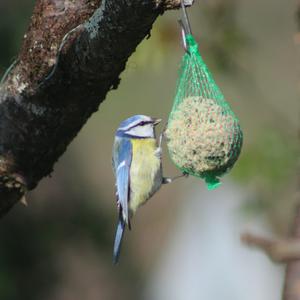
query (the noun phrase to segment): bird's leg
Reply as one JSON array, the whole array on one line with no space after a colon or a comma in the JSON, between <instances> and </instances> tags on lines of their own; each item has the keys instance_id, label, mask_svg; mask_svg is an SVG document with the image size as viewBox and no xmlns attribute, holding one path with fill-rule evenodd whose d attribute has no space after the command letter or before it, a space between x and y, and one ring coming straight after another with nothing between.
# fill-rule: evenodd
<instances>
[{"instance_id":1,"label":"bird's leg","mask_svg":"<svg viewBox=\"0 0 300 300\"><path fill-rule=\"evenodd\" d=\"M167 184L172 182L176 180L177 179L184 177L188 177L189 176L188 173L183 172L182 174L174 177L163 177L162 182L162 184ZM160 157L161 159L162 151L162 144L163 138L164 138L168 123L166 123L159 137L159 141L157 150L155 151L159 152Z\"/></svg>"},{"instance_id":2,"label":"bird's leg","mask_svg":"<svg viewBox=\"0 0 300 300\"><path fill-rule=\"evenodd\" d=\"M190 175L188 173L184 173L184 171L182 174L174 177L163 177L162 184L167 184L171 183L177 179L184 177L186 178Z\"/></svg>"},{"instance_id":3,"label":"bird's leg","mask_svg":"<svg viewBox=\"0 0 300 300\"><path fill-rule=\"evenodd\" d=\"M158 146L156 150L155 149L155 154L160 160L162 157L162 143L164 132L164 131L160 134L159 139Z\"/></svg>"},{"instance_id":4,"label":"bird's leg","mask_svg":"<svg viewBox=\"0 0 300 300\"><path fill-rule=\"evenodd\" d=\"M163 130L160 134L159 138L159 142L158 147L161 148L162 144L163 137L164 133L164 132Z\"/></svg>"},{"instance_id":5,"label":"bird's leg","mask_svg":"<svg viewBox=\"0 0 300 300\"><path fill-rule=\"evenodd\" d=\"M158 147L156 151L156 155L160 156L158 157L161 158L162 154L162 143L165 133L165 132L167 128L167 124L169 123L166 123L161 133L160 134L158 142Z\"/></svg>"}]
</instances>

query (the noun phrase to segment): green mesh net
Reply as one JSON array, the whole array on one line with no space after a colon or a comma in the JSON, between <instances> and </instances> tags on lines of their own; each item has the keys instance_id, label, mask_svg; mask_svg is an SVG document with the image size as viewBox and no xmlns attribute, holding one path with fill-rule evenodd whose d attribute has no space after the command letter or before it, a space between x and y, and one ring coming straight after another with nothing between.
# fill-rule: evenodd
<instances>
[{"instance_id":1,"label":"green mesh net","mask_svg":"<svg viewBox=\"0 0 300 300\"><path fill-rule=\"evenodd\" d=\"M226 173L232 168L240 153L242 145L243 135L237 118L234 114L214 80L203 60L198 50L198 46L192 35L187 35L186 40L187 50L183 58L174 103L169 118L166 134L169 153L172 160L175 164L182 172L198 177L203 178L207 184L208 189L213 189L220 185L219 177Z\"/></svg>"}]
</instances>

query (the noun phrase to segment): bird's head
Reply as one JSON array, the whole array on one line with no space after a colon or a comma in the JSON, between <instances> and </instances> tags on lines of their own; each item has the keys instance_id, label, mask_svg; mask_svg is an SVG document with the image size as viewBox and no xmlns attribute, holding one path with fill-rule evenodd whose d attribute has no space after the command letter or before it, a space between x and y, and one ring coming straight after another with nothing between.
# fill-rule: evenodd
<instances>
[{"instance_id":1,"label":"bird's head","mask_svg":"<svg viewBox=\"0 0 300 300\"><path fill-rule=\"evenodd\" d=\"M161 119L153 118L148 116L142 115L135 115L125 120L120 124L118 129L117 130L116 135L120 137L142 138L154 138L155 136L155 132L154 127L161 122Z\"/></svg>"}]
</instances>

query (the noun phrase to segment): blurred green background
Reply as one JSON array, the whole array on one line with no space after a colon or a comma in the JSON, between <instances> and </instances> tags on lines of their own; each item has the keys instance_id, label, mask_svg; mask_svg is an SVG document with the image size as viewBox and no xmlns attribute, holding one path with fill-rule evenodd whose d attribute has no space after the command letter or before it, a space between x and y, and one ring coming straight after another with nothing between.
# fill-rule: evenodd
<instances>
[{"instance_id":1,"label":"blurred green background","mask_svg":"<svg viewBox=\"0 0 300 300\"><path fill-rule=\"evenodd\" d=\"M29 207L18 204L0 223L0 300L71 300L134 299L161 300L236 299L275 300L280 298L284 269L274 265L261 253L251 250L240 244L238 235L245 230L274 235L287 234L299 195L296 184L299 177L299 50L296 15L297 1L267 0L198 0L189 11L193 32L200 45L200 50L216 80L241 122L245 138L244 145L240 159L230 174L224 178L224 184L218 190L208 192L202 182L191 177L164 187L135 215L132 232L126 232L120 263L117 267L112 266L111 255L117 214L114 193L114 182L111 166L111 151L115 129L121 121L131 115L139 113L167 119L172 103L180 60L183 53L178 23L179 11L168 12L156 22L150 39L143 41L129 61L118 90L111 92L82 130L56 165L52 177L44 179L28 197ZM4 73L16 56L23 36L29 23L34 1L0 0L0 74ZM164 173L169 176L179 174L164 152Z\"/></svg>"}]
</instances>

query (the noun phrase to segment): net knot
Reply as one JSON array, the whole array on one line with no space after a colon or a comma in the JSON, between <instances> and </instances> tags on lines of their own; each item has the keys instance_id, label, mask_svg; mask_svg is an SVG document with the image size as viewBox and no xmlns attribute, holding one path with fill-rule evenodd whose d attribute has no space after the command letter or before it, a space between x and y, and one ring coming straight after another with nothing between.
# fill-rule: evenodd
<instances>
[{"instance_id":1,"label":"net knot","mask_svg":"<svg viewBox=\"0 0 300 300\"><path fill-rule=\"evenodd\" d=\"M187 35L186 38L187 47L190 53L198 53L198 45L193 36L191 35Z\"/></svg>"}]
</instances>

